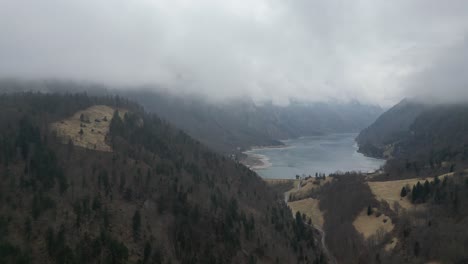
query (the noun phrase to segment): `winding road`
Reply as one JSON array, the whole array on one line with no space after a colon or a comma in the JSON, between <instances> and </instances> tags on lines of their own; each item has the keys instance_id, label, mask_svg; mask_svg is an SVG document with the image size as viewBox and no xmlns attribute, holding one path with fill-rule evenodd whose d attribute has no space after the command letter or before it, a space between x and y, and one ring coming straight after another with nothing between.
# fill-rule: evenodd
<instances>
[{"instance_id":1,"label":"winding road","mask_svg":"<svg viewBox=\"0 0 468 264\"><path fill-rule=\"evenodd\" d=\"M321 235L321 242L324 253L326 256L330 264L337 264L337 262L335 258L333 256L328 249L326 245L325 238L325 232L319 227L312 224L311 226L318 231ZM288 204L290 192L293 190L290 190L284 193L284 200L286 204ZM301 182L300 180L297 186L297 190L300 190L301 186Z\"/></svg>"}]
</instances>

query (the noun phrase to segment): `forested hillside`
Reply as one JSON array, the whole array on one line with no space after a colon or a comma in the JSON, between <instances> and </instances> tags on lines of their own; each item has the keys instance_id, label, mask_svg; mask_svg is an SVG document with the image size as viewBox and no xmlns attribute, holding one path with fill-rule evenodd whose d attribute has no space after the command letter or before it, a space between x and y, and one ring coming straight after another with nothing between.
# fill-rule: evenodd
<instances>
[{"instance_id":1,"label":"forested hillside","mask_svg":"<svg viewBox=\"0 0 468 264\"><path fill-rule=\"evenodd\" d=\"M361 151L369 156L384 157L391 159L387 162L388 172L403 175L405 170L418 175L427 172L433 175L455 170L457 166L461 168L468 166L468 104L464 103L450 104L426 104L416 103L404 100L378 118L376 122L361 132L357 139Z\"/></svg>"},{"instance_id":2,"label":"forested hillside","mask_svg":"<svg viewBox=\"0 0 468 264\"><path fill-rule=\"evenodd\" d=\"M324 103L310 103L292 102L286 106L280 106L270 103L258 104L247 98L237 99L214 103L195 96L191 97L177 96L161 92L145 91L131 91L124 94L139 102L149 111L154 112L182 129L205 144L222 153L230 153L247 149L253 146L275 145L280 144L279 140L307 136L334 133L358 132L372 123L382 112L381 107L361 104L357 102L341 103L336 102Z\"/></svg>"},{"instance_id":3,"label":"forested hillside","mask_svg":"<svg viewBox=\"0 0 468 264\"><path fill-rule=\"evenodd\" d=\"M356 140L359 145L359 151L367 155L380 158L389 157L393 154L392 149L394 143L399 141L408 135L411 126L415 120L428 106L406 99L405 99L384 113L373 123L368 127L361 131Z\"/></svg>"},{"instance_id":4,"label":"forested hillside","mask_svg":"<svg viewBox=\"0 0 468 264\"><path fill-rule=\"evenodd\" d=\"M332 175L334 180L310 196L320 199L320 208L324 213L327 246L339 263L367 263L380 264L407 263L454 263L458 264L467 263L468 259L468 253L466 249L468 233L468 173L462 169L457 172L423 179L417 178L414 172L408 182L415 182L411 185L388 179L380 181L378 176L364 175L349 173L342 175ZM395 199L391 202L380 195L393 190ZM385 190L376 190L373 184L385 185ZM392 185L399 187L394 189Z\"/></svg>"},{"instance_id":5,"label":"forested hillside","mask_svg":"<svg viewBox=\"0 0 468 264\"><path fill-rule=\"evenodd\" d=\"M326 214L325 223L331 224L337 221L346 222L355 224L355 228L347 228L352 238L352 232L361 230L364 240L358 245L365 245L361 250L368 259L363 263L467 263L468 257L466 252L468 191L468 180L467 176L468 160L468 103L448 104L425 104L410 100L404 100L377 118L376 122L361 132L357 139L361 152L371 156L387 158L387 162L382 171L358 177L362 182L361 194L372 192L367 201L367 216L349 217L365 208L362 203L366 198L354 199L348 194L349 199L341 200L342 209L335 214ZM337 258L343 255L351 255L347 247L337 246L341 240L332 240L337 234L332 226L328 226L327 237L330 241L329 246ZM377 228L372 236L364 236L366 229L381 214L387 215L391 221L392 227L387 230ZM340 192L323 190L321 194L327 196L320 201L330 211L330 202L336 199L341 199L341 195L351 184L347 183ZM339 178L330 187L339 188ZM359 226L361 219L366 225ZM353 208L355 211L344 212ZM377 207L378 213L373 216Z\"/></svg>"},{"instance_id":6,"label":"forested hillside","mask_svg":"<svg viewBox=\"0 0 468 264\"><path fill-rule=\"evenodd\" d=\"M90 97L85 94L59 94L15 93L0 95L0 175L0 263L322 263L327 262L321 252L318 233L309 227L301 215L293 217L283 201L283 197L273 193L257 175L242 165L212 152L201 144L154 115L146 113L137 105L119 97ZM88 138L94 139L93 144L81 144ZM91 112L106 116L90 118ZM107 109L114 109L112 116L107 116ZM98 144L101 139L108 147ZM56 125L64 129L60 134Z\"/></svg>"},{"instance_id":7,"label":"forested hillside","mask_svg":"<svg viewBox=\"0 0 468 264\"><path fill-rule=\"evenodd\" d=\"M260 146L281 145L280 140L321 134L358 132L369 125L384 111L378 106L361 104L357 102L341 103L336 102L322 103L308 103L292 102L286 106L278 106L271 103L258 104L248 98L240 98L214 102L196 95L176 95L161 91L153 87L145 89L137 87L127 87L123 89L113 89L91 83L84 83L57 81L23 81L3 79L0 83L0 89L5 92L28 91L40 91L54 93L61 93L81 91L93 95L103 96L116 95L131 99L139 103L148 111L156 114L215 151L225 154L238 153L253 146Z\"/></svg>"}]
</instances>

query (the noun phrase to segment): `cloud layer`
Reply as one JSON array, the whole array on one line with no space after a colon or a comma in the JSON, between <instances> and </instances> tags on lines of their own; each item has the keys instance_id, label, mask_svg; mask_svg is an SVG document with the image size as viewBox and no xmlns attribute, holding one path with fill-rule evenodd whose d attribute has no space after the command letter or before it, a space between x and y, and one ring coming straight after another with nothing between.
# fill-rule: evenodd
<instances>
[{"instance_id":1,"label":"cloud layer","mask_svg":"<svg viewBox=\"0 0 468 264\"><path fill-rule=\"evenodd\" d=\"M453 103L468 102L468 39L465 39L459 43L454 44L451 48L441 51L432 62L424 68L408 77L406 84L406 88L407 96L428 102L443 103Z\"/></svg>"},{"instance_id":2,"label":"cloud layer","mask_svg":"<svg viewBox=\"0 0 468 264\"><path fill-rule=\"evenodd\" d=\"M340 1L336 0L313 1L309 0L286 1L282 0L172 0L168 1L150 0L2 0L0 4L0 77L57 78L94 81L114 85L156 85L176 92L201 93L214 98L237 96L251 96L259 100L268 98L282 104L290 98L313 100L341 100L356 99L388 105L405 96L418 96L430 90L436 95L440 91L450 89L455 93L464 93L463 87L468 81L466 75L461 74L466 68L467 49L465 37L468 31L468 1L406 0L387 1L383 0Z\"/></svg>"}]
</instances>

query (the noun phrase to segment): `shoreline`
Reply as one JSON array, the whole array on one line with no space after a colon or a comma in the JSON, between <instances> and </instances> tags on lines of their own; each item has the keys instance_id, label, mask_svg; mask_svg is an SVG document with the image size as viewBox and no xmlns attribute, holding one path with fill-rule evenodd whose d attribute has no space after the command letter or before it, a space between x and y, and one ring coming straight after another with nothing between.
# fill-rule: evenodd
<instances>
[{"instance_id":1,"label":"shoreline","mask_svg":"<svg viewBox=\"0 0 468 264\"><path fill-rule=\"evenodd\" d=\"M283 145L251 146L247 149L241 152L244 156L241 158L240 162L244 165L252 170L257 171L266 169L272 166L272 164L269 158L266 154L268 154L268 150L266 153L255 153L259 150L280 149L295 147L288 141L293 139L288 139L286 140L282 140ZM370 170L360 168L361 172L368 174L378 172L381 168L381 166L384 166L388 159L382 158L378 158L359 151L359 144L354 140L353 144L354 152L352 156L356 155L364 157L372 161L378 161L384 163L378 168L373 168ZM356 133L333 133L331 135L353 135ZM302 136L301 138L315 138L315 136Z\"/></svg>"},{"instance_id":2,"label":"shoreline","mask_svg":"<svg viewBox=\"0 0 468 264\"><path fill-rule=\"evenodd\" d=\"M249 149L242 152L242 153L247 154L250 152L258 150L267 149L277 149L291 147L288 145L284 144L282 145L278 145L260 146L253 146L249 147Z\"/></svg>"},{"instance_id":3,"label":"shoreline","mask_svg":"<svg viewBox=\"0 0 468 264\"><path fill-rule=\"evenodd\" d=\"M261 154L253 153L252 152L257 150L268 149L277 149L291 147L288 145L285 144L281 145L259 146L253 146L248 149L248 150L241 152L247 156L247 157L242 160L241 163L253 170L260 170L268 168L272 166L272 164L267 156Z\"/></svg>"},{"instance_id":4,"label":"shoreline","mask_svg":"<svg viewBox=\"0 0 468 264\"><path fill-rule=\"evenodd\" d=\"M267 156L259 154L249 153L244 152L247 156L242 162L244 165L253 170L258 170L265 169L271 166L272 164L269 160Z\"/></svg>"}]
</instances>

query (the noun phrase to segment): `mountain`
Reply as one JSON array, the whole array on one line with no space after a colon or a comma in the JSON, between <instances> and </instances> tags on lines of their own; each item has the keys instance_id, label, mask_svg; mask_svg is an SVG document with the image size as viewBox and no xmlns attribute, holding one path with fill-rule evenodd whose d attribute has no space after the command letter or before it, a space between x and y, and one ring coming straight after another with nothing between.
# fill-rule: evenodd
<instances>
[{"instance_id":1,"label":"mountain","mask_svg":"<svg viewBox=\"0 0 468 264\"><path fill-rule=\"evenodd\" d=\"M0 263L324 263L319 233L306 224L306 220L299 214L294 218L283 200L283 196L275 193L254 173L241 164L217 154L155 115L146 113L141 106L120 97L95 97L84 94L9 93L0 95L0 189Z\"/></svg>"},{"instance_id":2,"label":"mountain","mask_svg":"<svg viewBox=\"0 0 468 264\"><path fill-rule=\"evenodd\" d=\"M318 191L312 191L309 195L319 200L320 208L324 213L324 232L326 233L327 247L338 261L347 263L468 263L468 254L464 245L468 234L468 103L447 104L423 103L419 101L405 99L384 113L372 124L361 132L357 138L359 150L367 155L387 159L386 165L382 169L374 173L365 175L349 173L332 175L333 180ZM392 224L391 228L385 230L384 224ZM377 219L383 216L388 219L382 221ZM367 233L373 225L374 231Z\"/></svg>"},{"instance_id":3,"label":"mountain","mask_svg":"<svg viewBox=\"0 0 468 264\"><path fill-rule=\"evenodd\" d=\"M0 90L4 92L33 91L39 91L49 93L67 93L84 92L90 95L99 96L112 96L116 95L136 101L143 106L145 110L156 114L161 117L218 153L227 154L237 154L254 146L260 146L283 145L280 140L308 136L330 133L341 133L358 132L372 123L384 111L378 106L362 104L356 101L345 103L333 102L323 103L303 103L295 101L286 106L278 106L271 103L258 104L248 98L240 98L214 102L196 95L175 95L156 88L146 89L134 87L128 87L124 89L112 89L108 87L92 83L52 80L38 81L27 81L11 79L0 79Z\"/></svg>"},{"instance_id":4,"label":"mountain","mask_svg":"<svg viewBox=\"0 0 468 264\"><path fill-rule=\"evenodd\" d=\"M389 158L386 167L388 172L392 171L396 174L404 175L403 171L407 171L410 169L418 175L422 173L436 174L451 171L456 167L465 167L468 163L468 103L446 104L425 104L407 100L404 100L383 114L370 126L362 131L357 138L360 151L369 156Z\"/></svg>"},{"instance_id":5,"label":"mountain","mask_svg":"<svg viewBox=\"0 0 468 264\"><path fill-rule=\"evenodd\" d=\"M343 103L308 103L292 102L286 106L278 106L271 103L257 104L249 99L239 99L222 102L212 102L196 97L177 96L161 92L147 91L128 91L123 94L142 104L147 110L155 113L187 132L187 133L218 152L225 153L239 152L254 146L278 145L282 144L279 140L329 133L357 132L369 125L383 112L380 107L361 104L357 102Z\"/></svg>"},{"instance_id":6,"label":"mountain","mask_svg":"<svg viewBox=\"0 0 468 264\"><path fill-rule=\"evenodd\" d=\"M138 91L136 92L124 92L123 96L129 97L143 105L146 110L157 114L166 120L185 131L190 135L213 149L221 153L232 153L256 145L281 145L281 142L264 133L256 128L256 121L254 115L256 110L254 104L227 104L223 106L211 103L199 98L182 97L163 93Z\"/></svg>"},{"instance_id":7,"label":"mountain","mask_svg":"<svg viewBox=\"0 0 468 264\"><path fill-rule=\"evenodd\" d=\"M393 145L404 137L408 135L411 126L415 120L429 106L406 99L404 99L377 118L377 120L368 127L362 130L356 139L359 146L359 151L367 155L380 158L385 157L389 157L394 153L391 153Z\"/></svg>"},{"instance_id":8,"label":"mountain","mask_svg":"<svg viewBox=\"0 0 468 264\"><path fill-rule=\"evenodd\" d=\"M466 162L468 159L468 103L462 104L436 105L425 111L418 116L410 127L411 135L406 140L404 145L402 144L401 148L404 149L408 156L428 161L434 165L443 163L444 161L459 162Z\"/></svg>"},{"instance_id":9,"label":"mountain","mask_svg":"<svg viewBox=\"0 0 468 264\"><path fill-rule=\"evenodd\" d=\"M380 197L384 206L390 209L387 214L392 216L392 221L395 225L393 235L398 241L393 251L382 253L375 249L369 254L381 259L380 263L468 263L468 255L465 247L460 246L467 238L468 205L468 103L437 104L433 103L420 103L410 100L404 100L377 118L376 122L361 132L357 139L361 151L368 155L388 158L382 171L368 178L368 183L375 197Z\"/></svg>"}]
</instances>

